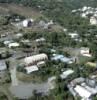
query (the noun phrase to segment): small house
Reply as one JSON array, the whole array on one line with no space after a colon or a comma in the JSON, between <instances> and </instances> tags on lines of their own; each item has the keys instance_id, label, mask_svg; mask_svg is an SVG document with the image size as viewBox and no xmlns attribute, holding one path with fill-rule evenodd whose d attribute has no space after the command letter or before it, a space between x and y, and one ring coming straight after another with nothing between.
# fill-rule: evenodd
<instances>
[{"instance_id":1,"label":"small house","mask_svg":"<svg viewBox=\"0 0 97 100\"><path fill-rule=\"evenodd\" d=\"M79 37L78 33L74 32L75 33L69 33L68 35L72 38L74 39Z\"/></svg>"},{"instance_id":2,"label":"small house","mask_svg":"<svg viewBox=\"0 0 97 100\"><path fill-rule=\"evenodd\" d=\"M33 25L31 24L35 21L32 19L25 19L22 23L24 28L25 27L29 27Z\"/></svg>"},{"instance_id":3,"label":"small house","mask_svg":"<svg viewBox=\"0 0 97 100\"><path fill-rule=\"evenodd\" d=\"M38 46L44 44L46 41L47 40L43 37L39 38L34 41L36 42Z\"/></svg>"},{"instance_id":4,"label":"small house","mask_svg":"<svg viewBox=\"0 0 97 100\"><path fill-rule=\"evenodd\" d=\"M90 24L93 25L97 25L97 19L95 17L91 17L90 20Z\"/></svg>"},{"instance_id":5,"label":"small house","mask_svg":"<svg viewBox=\"0 0 97 100\"><path fill-rule=\"evenodd\" d=\"M18 33L14 36L16 36L16 38L20 38L24 36L23 35L22 33Z\"/></svg>"},{"instance_id":6,"label":"small house","mask_svg":"<svg viewBox=\"0 0 97 100\"><path fill-rule=\"evenodd\" d=\"M82 56L91 57L93 56L90 54L90 49L87 47L83 47L80 49L80 53Z\"/></svg>"},{"instance_id":7,"label":"small house","mask_svg":"<svg viewBox=\"0 0 97 100\"><path fill-rule=\"evenodd\" d=\"M84 99L85 100L89 100L90 96L91 98L92 93L83 87L79 85L75 85L77 86L73 89L78 93L78 95Z\"/></svg>"},{"instance_id":8,"label":"small house","mask_svg":"<svg viewBox=\"0 0 97 100\"><path fill-rule=\"evenodd\" d=\"M34 40L37 42L42 42L46 41L46 39L42 37L41 38Z\"/></svg>"},{"instance_id":9,"label":"small house","mask_svg":"<svg viewBox=\"0 0 97 100\"><path fill-rule=\"evenodd\" d=\"M65 79L70 75L74 73L74 71L70 69L69 69L65 71L59 76L63 79Z\"/></svg>"},{"instance_id":10,"label":"small house","mask_svg":"<svg viewBox=\"0 0 97 100\"><path fill-rule=\"evenodd\" d=\"M9 43L8 46L10 48L19 47L21 45L19 43L15 42L11 43Z\"/></svg>"},{"instance_id":11,"label":"small house","mask_svg":"<svg viewBox=\"0 0 97 100\"><path fill-rule=\"evenodd\" d=\"M7 40L2 43L6 46L7 46L14 41L12 40Z\"/></svg>"}]
</instances>

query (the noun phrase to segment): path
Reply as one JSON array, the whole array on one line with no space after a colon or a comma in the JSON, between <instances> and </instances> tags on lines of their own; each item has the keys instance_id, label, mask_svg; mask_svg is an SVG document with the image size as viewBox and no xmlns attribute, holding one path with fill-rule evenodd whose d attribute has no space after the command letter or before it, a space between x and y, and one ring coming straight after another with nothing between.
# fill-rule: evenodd
<instances>
[{"instance_id":1,"label":"path","mask_svg":"<svg viewBox=\"0 0 97 100\"><path fill-rule=\"evenodd\" d=\"M16 76L16 68L14 67L15 68L10 70L11 76L12 86L17 86L18 84L18 80Z\"/></svg>"}]
</instances>

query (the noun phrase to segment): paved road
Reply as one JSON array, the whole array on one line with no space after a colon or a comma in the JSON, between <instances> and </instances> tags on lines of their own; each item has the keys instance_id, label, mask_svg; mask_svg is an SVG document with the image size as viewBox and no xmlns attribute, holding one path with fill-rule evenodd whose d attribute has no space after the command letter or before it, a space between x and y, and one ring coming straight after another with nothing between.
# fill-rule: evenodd
<instances>
[{"instance_id":1,"label":"paved road","mask_svg":"<svg viewBox=\"0 0 97 100\"><path fill-rule=\"evenodd\" d=\"M14 66L14 68L10 70L11 76L12 86L17 86L18 84L18 80L16 76L16 68Z\"/></svg>"}]
</instances>

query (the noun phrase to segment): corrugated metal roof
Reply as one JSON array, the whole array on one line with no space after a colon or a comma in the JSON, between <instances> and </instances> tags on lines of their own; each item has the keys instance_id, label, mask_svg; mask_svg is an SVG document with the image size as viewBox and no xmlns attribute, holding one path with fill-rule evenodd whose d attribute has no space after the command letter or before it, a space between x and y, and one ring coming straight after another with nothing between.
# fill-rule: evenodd
<instances>
[{"instance_id":1,"label":"corrugated metal roof","mask_svg":"<svg viewBox=\"0 0 97 100\"><path fill-rule=\"evenodd\" d=\"M93 94L81 86L79 85L78 85L73 89L83 98L88 98Z\"/></svg>"},{"instance_id":2,"label":"corrugated metal roof","mask_svg":"<svg viewBox=\"0 0 97 100\"><path fill-rule=\"evenodd\" d=\"M25 68L27 72L27 74L30 74L32 72L38 71L38 67L35 65L33 66L29 66Z\"/></svg>"},{"instance_id":3,"label":"corrugated metal roof","mask_svg":"<svg viewBox=\"0 0 97 100\"><path fill-rule=\"evenodd\" d=\"M35 55L28 57L25 58L24 61L27 65L28 64L39 61L40 59L41 61L47 59L48 58L46 54L42 53L42 54Z\"/></svg>"},{"instance_id":4,"label":"corrugated metal roof","mask_svg":"<svg viewBox=\"0 0 97 100\"><path fill-rule=\"evenodd\" d=\"M70 69L69 69L65 71L60 75L62 79L63 79L67 78L70 74L74 73L74 71Z\"/></svg>"}]
</instances>

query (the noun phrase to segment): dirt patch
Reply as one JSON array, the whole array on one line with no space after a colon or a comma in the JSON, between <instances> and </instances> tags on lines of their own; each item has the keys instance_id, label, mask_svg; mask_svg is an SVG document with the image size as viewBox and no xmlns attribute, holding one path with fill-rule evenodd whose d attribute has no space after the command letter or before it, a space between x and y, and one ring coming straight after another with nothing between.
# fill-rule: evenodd
<instances>
[{"instance_id":1,"label":"dirt patch","mask_svg":"<svg viewBox=\"0 0 97 100\"><path fill-rule=\"evenodd\" d=\"M36 18L42 16L43 16L40 12L35 9L29 7L25 7L21 5L11 4L0 4L0 13L5 13L3 12L7 13L11 13L11 12L19 14L26 17L31 17Z\"/></svg>"}]
</instances>

